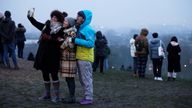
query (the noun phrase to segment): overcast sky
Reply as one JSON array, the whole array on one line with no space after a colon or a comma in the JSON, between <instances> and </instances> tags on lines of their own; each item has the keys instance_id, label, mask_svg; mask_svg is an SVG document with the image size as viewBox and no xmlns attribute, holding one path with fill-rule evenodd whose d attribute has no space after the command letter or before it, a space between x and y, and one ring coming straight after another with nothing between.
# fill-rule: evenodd
<instances>
[{"instance_id":1,"label":"overcast sky","mask_svg":"<svg viewBox=\"0 0 192 108\"><path fill-rule=\"evenodd\" d=\"M134 27L132 28L146 27L152 25L173 25L187 27L192 27L192 0L0 0L0 12L4 12L6 10L10 10L12 13L12 18L17 24L21 22L25 26L30 30L36 29L31 25L27 19L26 15L28 10L34 7L36 9L35 14L35 18L40 21L43 22L50 18L50 12L56 9L68 12L70 17L76 17L76 13L80 10L87 9L91 10L93 13L93 19L91 25L111 28L126 27Z\"/></svg>"}]
</instances>

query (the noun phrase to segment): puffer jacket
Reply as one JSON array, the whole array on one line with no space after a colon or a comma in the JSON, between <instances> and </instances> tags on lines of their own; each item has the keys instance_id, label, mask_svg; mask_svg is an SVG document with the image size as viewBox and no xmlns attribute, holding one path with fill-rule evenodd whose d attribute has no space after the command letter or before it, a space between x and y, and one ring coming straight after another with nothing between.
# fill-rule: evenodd
<instances>
[{"instance_id":1,"label":"puffer jacket","mask_svg":"<svg viewBox=\"0 0 192 108\"><path fill-rule=\"evenodd\" d=\"M163 48L165 53L165 47L163 41L158 38L154 38L150 40L149 45L149 50L150 58L153 59L163 58L163 57L158 55L158 47L160 46L160 42L161 40L161 45Z\"/></svg>"}]
</instances>

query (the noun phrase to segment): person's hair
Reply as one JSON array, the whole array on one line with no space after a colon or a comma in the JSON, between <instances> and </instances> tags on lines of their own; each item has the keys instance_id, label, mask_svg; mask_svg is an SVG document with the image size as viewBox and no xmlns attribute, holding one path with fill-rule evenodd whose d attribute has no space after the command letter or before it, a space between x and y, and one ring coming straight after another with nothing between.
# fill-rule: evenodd
<instances>
[{"instance_id":1,"label":"person's hair","mask_svg":"<svg viewBox=\"0 0 192 108\"><path fill-rule=\"evenodd\" d=\"M9 11L5 11L4 15L6 18L10 18L11 16L11 12Z\"/></svg>"},{"instance_id":2,"label":"person's hair","mask_svg":"<svg viewBox=\"0 0 192 108\"><path fill-rule=\"evenodd\" d=\"M178 40L176 36L174 36L171 38L171 42L172 41L178 42Z\"/></svg>"},{"instance_id":3,"label":"person's hair","mask_svg":"<svg viewBox=\"0 0 192 108\"><path fill-rule=\"evenodd\" d=\"M52 11L50 15L52 19L53 15L54 16L57 18L58 22L59 22L63 23L64 19L64 17L63 13L57 10L53 10L55 11Z\"/></svg>"},{"instance_id":4,"label":"person's hair","mask_svg":"<svg viewBox=\"0 0 192 108\"><path fill-rule=\"evenodd\" d=\"M22 27L24 26L20 23L19 22L18 27Z\"/></svg>"},{"instance_id":5,"label":"person's hair","mask_svg":"<svg viewBox=\"0 0 192 108\"><path fill-rule=\"evenodd\" d=\"M152 34L153 38L158 38L158 32L157 34L156 32Z\"/></svg>"},{"instance_id":6,"label":"person's hair","mask_svg":"<svg viewBox=\"0 0 192 108\"><path fill-rule=\"evenodd\" d=\"M133 39L137 39L136 38L138 35L139 34L134 34L133 37Z\"/></svg>"},{"instance_id":7,"label":"person's hair","mask_svg":"<svg viewBox=\"0 0 192 108\"><path fill-rule=\"evenodd\" d=\"M143 28L142 27L140 35L142 35L147 36L149 31L147 30L149 29Z\"/></svg>"}]
</instances>

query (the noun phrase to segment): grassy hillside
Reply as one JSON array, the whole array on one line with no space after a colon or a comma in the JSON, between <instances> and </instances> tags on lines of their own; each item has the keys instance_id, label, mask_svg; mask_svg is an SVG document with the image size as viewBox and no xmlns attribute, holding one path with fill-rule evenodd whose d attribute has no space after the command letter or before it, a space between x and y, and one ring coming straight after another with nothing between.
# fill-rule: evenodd
<instances>
[{"instance_id":1,"label":"grassy hillside","mask_svg":"<svg viewBox=\"0 0 192 108\"><path fill-rule=\"evenodd\" d=\"M191 108L192 104L192 81L188 80L179 79L174 82L170 82L162 81L164 82L154 81L150 75L145 79L139 79L131 77L131 72L110 71L103 74L97 73L99 72L94 73L94 104L87 106L82 106L77 103L75 104L65 104L61 103L55 104L49 101L38 101L37 98L41 95L43 88L43 84L42 79L41 72L36 70L32 68L33 62L19 60L20 65L21 69L19 70L12 70L4 69L0 68L0 108L82 108L86 107L89 108L149 108ZM76 81L76 95L78 101L83 97L82 93L82 89L77 76ZM68 90L66 87L66 83L64 78L60 78L61 80L61 97L67 96Z\"/></svg>"}]
</instances>

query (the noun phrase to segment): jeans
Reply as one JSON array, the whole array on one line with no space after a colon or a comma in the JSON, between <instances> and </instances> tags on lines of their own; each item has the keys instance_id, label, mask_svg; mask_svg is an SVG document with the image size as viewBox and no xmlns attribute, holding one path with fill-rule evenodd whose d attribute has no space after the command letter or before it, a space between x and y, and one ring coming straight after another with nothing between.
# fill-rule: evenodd
<instances>
[{"instance_id":1,"label":"jeans","mask_svg":"<svg viewBox=\"0 0 192 108\"><path fill-rule=\"evenodd\" d=\"M12 42L10 43L6 44L8 43L4 44L3 45L4 52L3 55L3 61L6 66L10 67L9 57L9 53L10 53L12 60L16 68L18 65L17 64L17 60L15 50L16 47L14 42Z\"/></svg>"}]
</instances>

